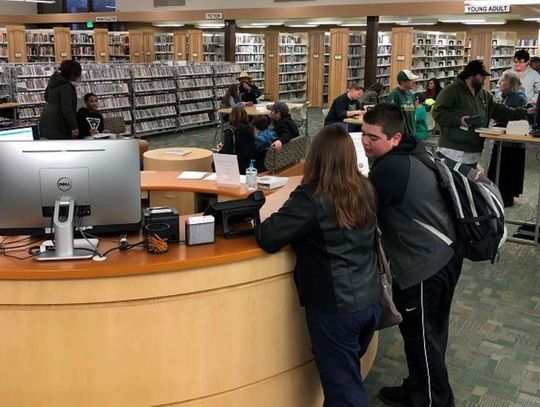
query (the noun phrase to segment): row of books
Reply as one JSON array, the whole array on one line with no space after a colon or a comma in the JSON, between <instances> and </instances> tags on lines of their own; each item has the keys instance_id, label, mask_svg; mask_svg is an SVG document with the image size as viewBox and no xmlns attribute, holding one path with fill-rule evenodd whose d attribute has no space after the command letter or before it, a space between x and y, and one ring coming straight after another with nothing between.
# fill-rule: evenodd
<instances>
[{"instance_id":1,"label":"row of books","mask_svg":"<svg viewBox=\"0 0 540 407\"><path fill-rule=\"evenodd\" d=\"M259 54L263 54L264 52L264 45L260 44L256 44L254 45L236 45L235 50L236 54L248 54L252 53Z\"/></svg>"},{"instance_id":2,"label":"row of books","mask_svg":"<svg viewBox=\"0 0 540 407\"><path fill-rule=\"evenodd\" d=\"M90 57L94 60L94 46L75 46L77 47L72 47L72 55L73 57L82 56Z\"/></svg>"},{"instance_id":3,"label":"row of books","mask_svg":"<svg viewBox=\"0 0 540 407\"><path fill-rule=\"evenodd\" d=\"M31 78L24 80L18 80L16 83L16 88L18 92L25 91L44 91L46 87L48 82L48 78Z\"/></svg>"},{"instance_id":4,"label":"row of books","mask_svg":"<svg viewBox=\"0 0 540 407\"><path fill-rule=\"evenodd\" d=\"M134 117L136 121L141 120L146 120L160 118L164 117L177 116L177 112L175 107L171 105L166 106L147 109L136 109L134 112Z\"/></svg>"},{"instance_id":5,"label":"row of books","mask_svg":"<svg viewBox=\"0 0 540 407\"><path fill-rule=\"evenodd\" d=\"M21 104L45 104L44 93L45 92L37 92L33 93L21 93L17 94L17 102Z\"/></svg>"},{"instance_id":6,"label":"row of books","mask_svg":"<svg viewBox=\"0 0 540 407\"><path fill-rule=\"evenodd\" d=\"M216 108L215 104L211 101L203 101L199 102L186 104L179 104L180 114L185 114L195 112L208 111L212 111L216 109Z\"/></svg>"},{"instance_id":7,"label":"row of books","mask_svg":"<svg viewBox=\"0 0 540 407\"><path fill-rule=\"evenodd\" d=\"M19 108L19 120L30 120L34 119L39 118L43 109L43 108L39 106L36 106L32 107L25 107Z\"/></svg>"},{"instance_id":8,"label":"row of books","mask_svg":"<svg viewBox=\"0 0 540 407\"><path fill-rule=\"evenodd\" d=\"M229 86L229 85L234 83L238 83L236 76L223 76L219 77L216 77L215 80L215 86L221 86L221 87L225 86Z\"/></svg>"},{"instance_id":9,"label":"row of books","mask_svg":"<svg viewBox=\"0 0 540 407\"><path fill-rule=\"evenodd\" d=\"M102 114L104 118L116 117L120 115L121 115L126 123L128 123L132 121L132 117L131 112L130 110L123 110L121 111L103 112Z\"/></svg>"},{"instance_id":10,"label":"row of books","mask_svg":"<svg viewBox=\"0 0 540 407\"><path fill-rule=\"evenodd\" d=\"M236 57L236 61L239 62L258 62L263 63L264 61L264 55L262 54L256 55L258 54L248 54L238 55L237 53Z\"/></svg>"},{"instance_id":11,"label":"row of books","mask_svg":"<svg viewBox=\"0 0 540 407\"><path fill-rule=\"evenodd\" d=\"M180 101L193 100L207 99L211 99L214 98L214 94L212 90L210 89L201 89L203 90L183 91L179 91L178 93L178 97Z\"/></svg>"},{"instance_id":12,"label":"row of books","mask_svg":"<svg viewBox=\"0 0 540 407\"><path fill-rule=\"evenodd\" d=\"M71 36L71 41L72 45L81 44L86 44L84 45L90 44L94 44L94 38L93 34L89 33L72 33Z\"/></svg>"},{"instance_id":13,"label":"row of books","mask_svg":"<svg viewBox=\"0 0 540 407\"><path fill-rule=\"evenodd\" d=\"M173 51L173 44L167 43L159 43L155 44L155 52L158 53L164 52L168 53L172 53Z\"/></svg>"},{"instance_id":14,"label":"row of books","mask_svg":"<svg viewBox=\"0 0 540 407\"><path fill-rule=\"evenodd\" d=\"M173 77L174 73L171 67L166 66L154 65L148 66L136 66L132 68L133 76L135 79L142 78L150 78L169 77Z\"/></svg>"},{"instance_id":15,"label":"row of books","mask_svg":"<svg viewBox=\"0 0 540 407\"><path fill-rule=\"evenodd\" d=\"M294 54L300 54L304 55L307 54L307 47L303 46L288 46L280 45L279 48L279 53Z\"/></svg>"},{"instance_id":16,"label":"row of books","mask_svg":"<svg viewBox=\"0 0 540 407\"><path fill-rule=\"evenodd\" d=\"M129 108L131 107L129 98L126 96L109 96L105 97L99 97L99 105L100 109L116 109Z\"/></svg>"},{"instance_id":17,"label":"row of books","mask_svg":"<svg viewBox=\"0 0 540 407\"><path fill-rule=\"evenodd\" d=\"M27 56L31 57L32 56L42 56L53 57L53 59L55 55L54 51L54 47L53 45L39 46L31 45L27 45L26 50Z\"/></svg>"},{"instance_id":18,"label":"row of books","mask_svg":"<svg viewBox=\"0 0 540 407\"><path fill-rule=\"evenodd\" d=\"M27 32L26 33L26 43L42 43L40 44L47 43L54 43L54 34L51 30L51 32L41 32L29 31Z\"/></svg>"},{"instance_id":19,"label":"row of books","mask_svg":"<svg viewBox=\"0 0 540 407\"><path fill-rule=\"evenodd\" d=\"M171 79L165 80L152 81L138 82L133 82L133 91L136 93L157 91L176 90L175 81Z\"/></svg>"},{"instance_id":20,"label":"row of books","mask_svg":"<svg viewBox=\"0 0 540 407\"><path fill-rule=\"evenodd\" d=\"M120 66L116 67L109 65L92 65L83 67L82 81L96 81L119 80L131 80L131 73L129 68Z\"/></svg>"},{"instance_id":21,"label":"row of books","mask_svg":"<svg viewBox=\"0 0 540 407\"><path fill-rule=\"evenodd\" d=\"M177 120L174 118L162 118L164 119L159 119L151 121L143 121L135 123L134 128L136 133L142 133L168 129L175 128L177 127Z\"/></svg>"},{"instance_id":22,"label":"row of books","mask_svg":"<svg viewBox=\"0 0 540 407\"><path fill-rule=\"evenodd\" d=\"M264 35L242 34L236 34L236 43L239 44L264 44Z\"/></svg>"},{"instance_id":23,"label":"row of books","mask_svg":"<svg viewBox=\"0 0 540 407\"><path fill-rule=\"evenodd\" d=\"M161 105L170 104L176 104L177 102L176 95L173 93L167 93L163 94L139 96L134 98L134 104L136 107L149 106Z\"/></svg>"},{"instance_id":24,"label":"row of books","mask_svg":"<svg viewBox=\"0 0 540 407\"><path fill-rule=\"evenodd\" d=\"M79 84L77 90L79 95L82 96L87 93L94 93L99 96L101 95L120 94L129 94L129 88L128 83L124 82L109 82L105 83L89 82L83 82Z\"/></svg>"},{"instance_id":25,"label":"row of books","mask_svg":"<svg viewBox=\"0 0 540 407\"><path fill-rule=\"evenodd\" d=\"M213 87L214 85L213 81L211 77L197 77L193 78L177 79L177 85L179 89L199 88L206 87Z\"/></svg>"},{"instance_id":26,"label":"row of books","mask_svg":"<svg viewBox=\"0 0 540 407\"><path fill-rule=\"evenodd\" d=\"M200 114L188 115L184 116L180 116L179 120L180 124L180 126L187 126L199 124L207 123L211 121L210 114L208 113L202 113Z\"/></svg>"},{"instance_id":27,"label":"row of books","mask_svg":"<svg viewBox=\"0 0 540 407\"><path fill-rule=\"evenodd\" d=\"M283 64L302 63L304 64L307 63L307 56L305 55L280 55L279 58L279 64Z\"/></svg>"}]
</instances>

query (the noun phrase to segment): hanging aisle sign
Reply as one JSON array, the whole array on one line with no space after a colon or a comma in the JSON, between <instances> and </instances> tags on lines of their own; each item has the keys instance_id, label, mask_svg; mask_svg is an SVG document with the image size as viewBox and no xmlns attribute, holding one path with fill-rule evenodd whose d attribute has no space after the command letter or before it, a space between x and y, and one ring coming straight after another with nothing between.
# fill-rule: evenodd
<instances>
[{"instance_id":1,"label":"hanging aisle sign","mask_svg":"<svg viewBox=\"0 0 540 407\"><path fill-rule=\"evenodd\" d=\"M510 5L465 5L465 13L470 14L493 13L509 13L511 8Z\"/></svg>"},{"instance_id":2,"label":"hanging aisle sign","mask_svg":"<svg viewBox=\"0 0 540 407\"><path fill-rule=\"evenodd\" d=\"M222 13L217 13L213 12L215 13L206 13L206 20L220 20L224 17L222 17Z\"/></svg>"},{"instance_id":3,"label":"hanging aisle sign","mask_svg":"<svg viewBox=\"0 0 540 407\"><path fill-rule=\"evenodd\" d=\"M116 22L118 21L118 17L116 16L97 16L95 20L97 22Z\"/></svg>"}]
</instances>

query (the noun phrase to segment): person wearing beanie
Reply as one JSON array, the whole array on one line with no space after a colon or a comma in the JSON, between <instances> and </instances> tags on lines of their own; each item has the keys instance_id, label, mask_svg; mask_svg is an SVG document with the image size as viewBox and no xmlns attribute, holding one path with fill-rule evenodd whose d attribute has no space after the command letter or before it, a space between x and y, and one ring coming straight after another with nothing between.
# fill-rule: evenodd
<instances>
[{"instance_id":1,"label":"person wearing beanie","mask_svg":"<svg viewBox=\"0 0 540 407\"><path fill-rule=\"evenodd\" d=\"M405 131L408 135L416 136L416 120L415 116L416 112L415 97L412 91L414 85L414 81L420 78L409 70L403 70L398 73L397 78L398 86L390 92L387 99L387 103L393 104L397 106L402 110L405 120Z\"/></svg>"},{"instance_id":2,"label":"person wearing beanie","mask_svg":"<svg viewBox=\"0 0 540 407\"><path fill-rule=\"evenodd\" d=\"M492 75L486 69L482 60L473 60L468 63L452 84L445 87L439 95L433 111L433 118L440 127L440 135L438 152L450 160L475 167L480 159L484 141L474 130L481 127L488 127L490 119L498 121L504 121L526 119L528 112L533 113L535 109L511 108L495 102L492 95L483 88L485 77Z\"/></svg>"}]
</instances>

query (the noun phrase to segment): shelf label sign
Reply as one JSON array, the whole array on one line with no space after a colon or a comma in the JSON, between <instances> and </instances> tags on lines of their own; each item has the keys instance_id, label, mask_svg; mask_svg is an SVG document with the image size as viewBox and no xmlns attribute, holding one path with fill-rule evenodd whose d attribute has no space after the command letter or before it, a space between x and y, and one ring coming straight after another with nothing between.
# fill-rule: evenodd
<instances>
[{"instance_id":1,"label":"shelf label sign","mask_svg":"<svg viewBox=\"0 0 540 407\"><path fill-rule=\"evenodd\" d=\"M16 58L20 58L22 57L22 53L20 52L15 52L15 56Z\"/></svg>"},{"instance_id":2,"label":"shelf label sign","mask_svg":"<svg viewBox=\"0 0 540 407\"><path fill-rule=\"evenodd\" d=\"M97 16L95 20L97 22L116 22L118 21L118 17L116 16Z\"/></svg>"},{"instance_id":3,"label":"shelf label sign","mask_svg":"<svg viewBox=\"0 0 540 407\"><path fill-rule=\"evenodd\" d=\"M470 14L496 13L509 13L511 9L510 5L465 5L465 13Z\"/></svg>"},{"instance_id":4,"label":"shelf label sign","mask_svg":"<svg viewBox=\"0 0 540 407\"><path fill-rule=\"evenodd\" d=\"M222 17L222 13L218 13L214 12L215 13L206 13L206 20L220 20L224 17Z\"/></svg>"},{"instance_id":5,"label":"shelf label sign","mask_svg":"<svg viewBox=\"0 0 540 407\"><path fill-rule=\"evenodd\" d=\"M104 51L100 52L100 56L103 57L104 57L106 56L106 52L102 52Z\"/></svg>"},{"instance_id":6,"label":"shelf label sign","mask_svg":"<svg viewBox=\"0 0 540 407\"><path fill-rule=\"evenodd\" d=\"M397 61L405 61L405 55L397 55Z\"/></svg>"},{"instance_id":7,"label":"shelf label sign","mask_svg":"<svg viewBox=\"0 0 540 407\"><path fill-rule=\"evenodd\" d=\"M268 57L270 58L274 58L274 53L269 53Z\"/></svg>"},{"instance_id":8,"label":"shelf label sign","mask_svg":"<svg viewBox=\"0 0 540 407\"><path fill-rule=\"evenodd\" d=\"M342 59L342 55L340 54L335 54L334 57L335 60L340 60Z\"/></svg>"},{"instance_id":9,"label":"shelf label sign","mask_svg":"<svg viewBox=\"0 0 540 407\"><path fill-rule=\"evenodd\" d=\"M314 54L311 56L315 59L319 59L319 54Z\"/></svg>"}]
</instances>

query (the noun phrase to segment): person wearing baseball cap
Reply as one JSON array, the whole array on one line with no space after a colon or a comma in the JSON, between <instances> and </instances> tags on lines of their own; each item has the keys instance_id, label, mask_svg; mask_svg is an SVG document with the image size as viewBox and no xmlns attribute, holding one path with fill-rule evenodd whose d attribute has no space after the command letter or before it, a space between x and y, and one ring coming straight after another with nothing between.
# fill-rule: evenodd
<instances>
[{"instance_id":1,"label":"person wearing baseball cap","mask_svg":"<svg viewBox=\"0 0 540 407\"><path fill-rule=\"evenodd\" d=\"M468 63L453 82L445 87L439 95L433 109L433 118L440 128L439 146L438 152L451 161L462 163L475 168L480 159L485 139L480 137L474 130L481 127L488 127L490 119L494 119L498 122L506 122L510 120L527 119L527 113L534 113L534 108L528 110L523 108L511 108L495 102L492 95L483 88L485 78L492 75L486 68L482 60L473 60Z\"/></svg>"},{"instance_id":2,"label":"person wearing baseball cap","mask_svg":"<svg viewBox=\"0 0 540 407\"><path fill-rule=\"evenodd\" d=\"M252 78L246 71L242 71L237 78L239 82L239 93L241 100L245 106L252 106L253 104L257 104L257 98L261 96L261 91L252 82Z\"/></svg>"},{"instance_id":3,"label":"person wearing baseball cap","mask_svg":"<svg viewBox=\"0 0 540 407\"><path fill-rule=\"evenodd\" d=\"M275 150L280 151L283 145L287 143L292 139L300 135L297 125L291 118L288 105L283 101L278 101L271 105L267 105L267 109L271 112L271 117L273 121L277 140L272 143L271 147L277 149Z\"/></svg>"},{"instance_id":4,"label":"person wearing baseball cap","mask_svg":"<svg viewBox=\"0 0 540 407\"><path fill-rule=\"evenodd\" d=\"M390 92L387 99L387 103L394 104L400 108L405 118L405 132L413 136L416 136L416 121L415 116L416 112L415 101L415 97L412 91L414 85L414 81L420 78L410 70L402 70L398 73L397 78L398 86Z\"/></svg>"}]
</instances>

